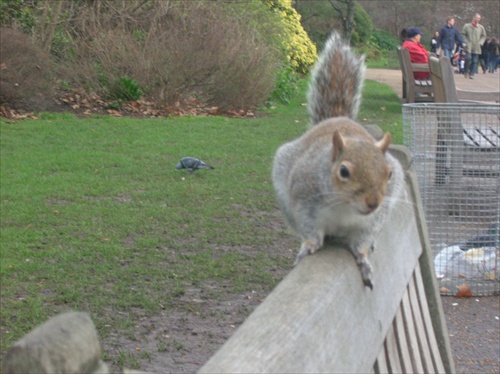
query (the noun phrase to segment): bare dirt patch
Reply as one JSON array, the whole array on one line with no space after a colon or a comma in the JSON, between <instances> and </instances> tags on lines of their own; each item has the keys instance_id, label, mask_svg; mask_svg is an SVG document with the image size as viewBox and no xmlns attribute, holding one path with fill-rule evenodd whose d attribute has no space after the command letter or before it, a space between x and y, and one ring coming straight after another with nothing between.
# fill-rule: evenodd
<instances>
[{"instance_id":1,"label":"bare dirt patch","mask_svg":"<svg viewBox=\"0 0 500 374\"><path fill-rule=\"evenodd\" d=\"M193 290L184 296L186 300L179 303L184 308L177 310L166 310L159 315L149 318L141 319L134 327L134 336L126 337L111 334L103 343L104 350L116 357L122 358L123 362L113 362L113 366L122 365L152 372L196 372L232 334L254 308L260 303L259 298L254 295L228 295L221 300L208 300L200 298L200 290Z\"/></svg>"},{"instance_id":2,"label":"bare dirt patch","mask_svg":"<svg viewBox=\"0 0 500 374\"><path fill-rule=\"evenodd\" d=\"M156 373L163 372L197 372L236 330L262 301L272 289L271 285L249 284L246 290L240 293L234 293L232 285L214 281L191 287L186 287L181 295L165 303L165 307L159 314L148 316L140 310L129 310L130 315L124 317L131 319L132 327L125 332L116 332L111 325L105 327L107 332L101 342L105 353L104 358L113 372L119 372L122 367ZM280 240L264 248L255 245L227 246L212 246L219 252L235 251L244 253L249 259L248 266L252 266L253 257L264 251L269 252L269 257L278 258L283 266L271 266L266 270L277 280L283 279L291 269L295 255L295 247L299 245L298 239L289 233L277 208L274 212L260 212L272 216L270 226L279 234Z\"/></svg>"}]
</instances>

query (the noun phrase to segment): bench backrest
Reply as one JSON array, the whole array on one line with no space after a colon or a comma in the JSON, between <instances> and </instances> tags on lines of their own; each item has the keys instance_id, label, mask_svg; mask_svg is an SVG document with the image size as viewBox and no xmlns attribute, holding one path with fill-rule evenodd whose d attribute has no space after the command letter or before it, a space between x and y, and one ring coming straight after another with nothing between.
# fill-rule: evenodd
<instances>
[{"instance_id":1,"label":"bench backrest","mask_svg":"<svg viewBox=\"0 0 500 374\"><path fill-rule=\"evenodd\" d=\"M449 58L443 57L439 58L435 57L430 57L429 62L429 66L434 89L435 101L445 103L458 103L458 99L456 90L454 74L450 63Z\"/></svg>"},{"instance_id":2,"label":"bench backrest","mask_svg":"<svg viewBox=\"0 0 500 374\"><path fill-rule=\"evenodd\" d=\"M230 373L364 372L425 372L454 373L454 367L430 250L421 203L414 173L408 169L410 157L405 147L390 151L406 161L407 173L406 182L408 201L401 201L390 221L377 240L377 248L369 257L374 269L374 291L364 287L355 262L348 251L328 245L317 253L302 260L251 315L215 355L201 368L200 373Z\"/></svg>"},{"instance_id":3,"label":"bench backrest","mask_svg":"<svg viewBox=\"0 0 500 374\"><path fill-rule=\"evenodd\" d=\"M411 103L418 101L434 101L433 96L433 91L432 82L430 79L420 80L415 80L414 75L415 72L429 72L428 64L419 64L411 62L409 51L404 48L398 47L397 51L401 69L403 82L402 83L403 91L402 96L406 102Z\"/></svg>"},{"instance_id":4,"label":"bench backrest","mask_svg":"<svg viewBox=\"0 0 500 374\"><path fill-rule=\"evenodd\" d=\"M453 69L448 58L443 56L439 58L431 56L429 59L429 66L434 92L435 101L445 103L458 103L463 101L500 102L500 91L473 91L457 90L456 87L454 73Z\"/></svg>"}]
</instances>

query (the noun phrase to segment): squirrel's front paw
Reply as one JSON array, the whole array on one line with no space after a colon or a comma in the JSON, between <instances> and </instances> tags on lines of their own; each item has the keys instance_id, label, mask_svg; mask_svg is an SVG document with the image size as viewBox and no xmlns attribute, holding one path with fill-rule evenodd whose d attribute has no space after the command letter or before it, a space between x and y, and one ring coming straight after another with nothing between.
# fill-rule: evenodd
<instances>
[{"instance_id":1,"label":"squirrel's front paw","mask_svg":"<svg viewBox=\"0 0 500 374\"><path fill-rule=\"evenodd\" d=\"M319 247L319 244L312 240L305 240L301 245L301 247L294 263L294 266L298 264L306 255L313 254L318 251Z\"/></svg>"},{"instance_id":2,"label":"squirrel's front paw","mask_svg":"<svg viewBox=\"0 0 500 374\"><path fill-rule=\"evenodd\" d=\"M361 272L362 278L364 285L368 287L372 290L373 290L373 284L372 280L373 270L371 264L370 264L365 256L361 256L358 260L357 262Z\"/></svg>"}]
</instances>

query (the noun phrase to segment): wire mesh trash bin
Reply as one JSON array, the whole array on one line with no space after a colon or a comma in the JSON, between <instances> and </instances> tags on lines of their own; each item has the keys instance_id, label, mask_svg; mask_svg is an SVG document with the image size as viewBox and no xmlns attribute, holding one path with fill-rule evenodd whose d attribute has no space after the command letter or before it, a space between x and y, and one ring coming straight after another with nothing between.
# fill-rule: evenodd
<instances>
[{"instance_id":1,"label":"wire mesh trash bin","mask_svg":"<svg viewBox=\"0 0 500 374\"><path fill-rule=\"evenodd\" d=\"M500 232L500 104L470 104L420 103L403 105L403 136L405 145L410 149L413 155L413 167L416 172L427 222L430 240L433 251L436 275L439 280L442 294L455 295L458 287L465 284L474 296L500 295Z\"/></svg>"}]
</instances>

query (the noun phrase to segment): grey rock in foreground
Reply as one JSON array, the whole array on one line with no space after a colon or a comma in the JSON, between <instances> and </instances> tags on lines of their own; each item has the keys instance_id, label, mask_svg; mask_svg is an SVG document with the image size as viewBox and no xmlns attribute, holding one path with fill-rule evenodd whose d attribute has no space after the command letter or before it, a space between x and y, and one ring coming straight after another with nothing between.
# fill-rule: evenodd
<instances>
[{"instance_id":1,"label":"grey rock in foreground","mask_svg":"<svg viewBox=\"0 0 500 374\"><path fill-rule=\"evenodd\" d=\"M56 316L35 329L14 344L6 354L3 360L2 373L6 374L15 373L96 373L108 373L108 369L101 359L101 349L96 329L89 315L82 312L71 312Z\"/></svg>"}]
</instances>

